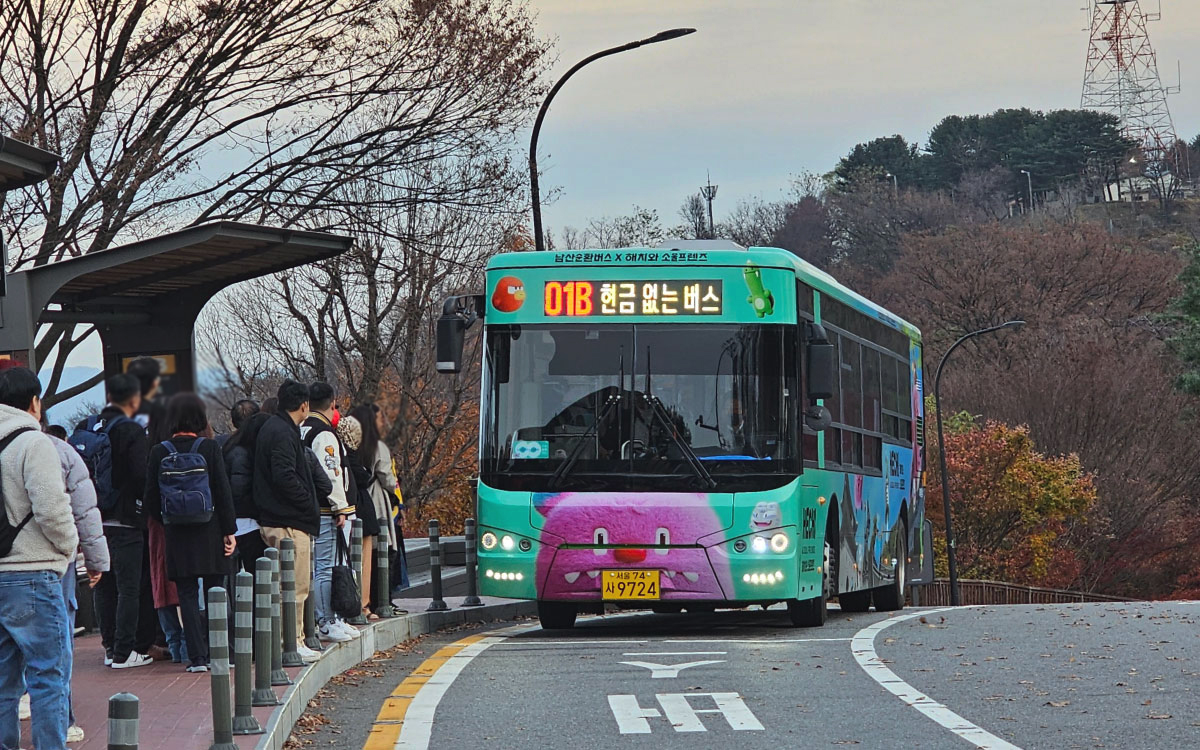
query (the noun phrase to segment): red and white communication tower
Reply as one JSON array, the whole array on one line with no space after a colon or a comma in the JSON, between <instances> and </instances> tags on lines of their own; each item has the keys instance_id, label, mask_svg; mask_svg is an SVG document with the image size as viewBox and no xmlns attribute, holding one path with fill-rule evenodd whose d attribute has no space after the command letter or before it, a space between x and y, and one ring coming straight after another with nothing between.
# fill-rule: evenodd
<instances>
[{"instance_id":1,"label":"red and white communication tower","mask_svg":"<svg viewBox=\"0 0 1200 750\"><path fill-rule=\"evenodd\" d=\"M1159 20L1161 13L1148 14L1143 12L1140 0L1092 0L1092 16L1089 46L1082 93L1082 108L1112 113L1118 116L1124 134L1142 145L1148 163L1170 168L1171 156L1177 139L1167 101L1168 90L1163 85L1159 75L1156 55L1147 31L1147 21Z\"/></svg>"}]
</instances>

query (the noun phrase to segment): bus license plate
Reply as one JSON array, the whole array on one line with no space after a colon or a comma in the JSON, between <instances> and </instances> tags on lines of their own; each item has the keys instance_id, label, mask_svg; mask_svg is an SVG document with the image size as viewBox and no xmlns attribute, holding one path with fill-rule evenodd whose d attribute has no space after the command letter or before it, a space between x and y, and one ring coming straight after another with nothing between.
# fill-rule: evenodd
<instances>
[{"instance_id":1,"label":"bus license plate","mask_svg":"<svg viewBox=\"0 0 1200 750\"><path fill-rule=\"evenodd\" d=\"M603 590L603 598L607 600L660 600L660 589L659 570L603 570L602 574Z\"/></svg>"}]
</instances>

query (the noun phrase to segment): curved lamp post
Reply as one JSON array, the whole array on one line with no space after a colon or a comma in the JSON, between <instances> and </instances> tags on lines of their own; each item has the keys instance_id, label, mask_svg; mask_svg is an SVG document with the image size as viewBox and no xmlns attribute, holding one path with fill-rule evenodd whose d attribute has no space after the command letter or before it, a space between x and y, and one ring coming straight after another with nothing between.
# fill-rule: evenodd
<instances>
[{"instance_id":1,"label":"curved lamp post","mask_svg":"<svg viewBox=\"0 0 1200 750\"><path fill-rule=\"evenodd\" d=\"M604 50L596 53L575 64L550 90L540 107L535 121L531 136L529 156L532 208L534 224L535 249L540 251L545 249L540 208L540 200L536 154L537 143L542 123L551 101L565 83L573 74L586 65L601 58L640 47L649 44L666 41L694 33L697 29L687 28L680 28L660 32L651 37Z\"/></svg>"},{"instance_id":2,"label":"curved lamp post","mask_svg":"<svg viewBox=\"0 0 1200 750\"><path fill-rule=\"evenodd\" d=\"M956 556L956 544L952 528L951 508L948 473L944 440L943 419L940 396L940 385L943 369L950 355L956 348L969 339L982 335L1006 329L1019 329L1025 325L1025 320L1012 320L1000 325L974 331L959 338L943 355L936 370L934 391L940 459L942 493L944 506L945 528L952 606L959 606L961 601L958 583Z\"/></svg>"}]
</instances>

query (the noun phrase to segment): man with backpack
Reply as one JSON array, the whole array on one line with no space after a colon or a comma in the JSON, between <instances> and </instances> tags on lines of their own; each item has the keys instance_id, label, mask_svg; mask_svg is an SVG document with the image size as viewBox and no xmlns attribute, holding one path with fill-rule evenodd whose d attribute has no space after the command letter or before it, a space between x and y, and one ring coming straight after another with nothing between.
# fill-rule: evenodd
<instances>
[{"instance_id":1,"label":"man with backpack","mask_svg":"<svg viewBox=\"0 0 1200 750\"><path fill-rule=\"evenodd\" d=\"M118 669L145 666L153 660L144 652L152 643L136 643L142 590L145 523L142 502L150 443L143 428L133 418L140 406L141 388L137 378L128 374L110 376L106 382L108 404L101 412L78 425L69 442L80 452L93 478L110 555L110 571L104 574L95 589L95 601L105 653L105 664Z\"/></svg>"},{"instance_id":2,"label":"man with backpack","mask_svg":"<svg viewBox=\"0 0 1200 750\"><path fill-rule=\"evenodd\" d=\"M355 511L353 500L356 494L346 458L346 450L332 425L335 413L334 390L328 383L316 382L309 386L311 412L300 428L301 437L320 463L321 468L332 484L332 492L324 499L318 498L321 509L320 531L314 546L314 609L321 639L336 642L345 642L360 637L359 631L337 616L332 607L332 591L333 569L336 563L337 535L343 534L346 521Z\"/></svg>"},{"instance_id":3,"label":"man with backpack","mask_svg":"<svg viewBox=\"0 0 1200 750\"><path fill-rule=\"evenodd\" d=\"M79 539L55 448L39 427L41 387L33 373L25 368L12 368L0 374L0 496L3 502L0 529L0 748L21 748L18 706L23 684L29 687L34 747L58 750L67 746L70 651L66 605L62 590L62 578L76 551Z\"/></svg>"}]
</instances>

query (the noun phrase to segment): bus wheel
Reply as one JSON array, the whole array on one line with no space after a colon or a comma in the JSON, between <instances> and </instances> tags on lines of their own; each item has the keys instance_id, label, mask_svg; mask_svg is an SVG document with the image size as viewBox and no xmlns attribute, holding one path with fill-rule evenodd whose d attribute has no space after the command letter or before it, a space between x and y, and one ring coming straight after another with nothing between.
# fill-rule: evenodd
<instances>
[{"instance_id":1,"label":"bus wheel","mask_svg":"<svg viewBox=\"0 0 1200 750\"><path fill-rule=\"evenodd\" d=\"M905 605L905 576L907 557L907 531L905 522L902 517L898 522L895 532L900 537L894 553L897 561L894 572L893 582L886 586L874 590L873 594L875 605L877 611L895 611L903 609Z\"/></svg>"},{"instance_id":2,"label":"bus wheel","mask_svg":"<svg viewBox=\"0 0 1200 750\"><path fill-rule=\"evenodd\" d=\"M827 611L828 593L830 589L830 565L833 555L833 549L828 537L824 545L824 564L822 568L822 579L818 596L804 600L788 600L787 605L789 617L794 627L819 627L825 624L827 617Z\"/></svg>"},{"instance_id":3,"label":"bus wheel","mask_svg":"<svg viewBox=\"0 0 1200 750\"><path fill-rule=\"evenodd\" d=\"M570 629L574 627L577 614L576 604L564 602L539 601L537 603L539 621L543 629L548 630Z\"/></svg>"}]
</instances>

